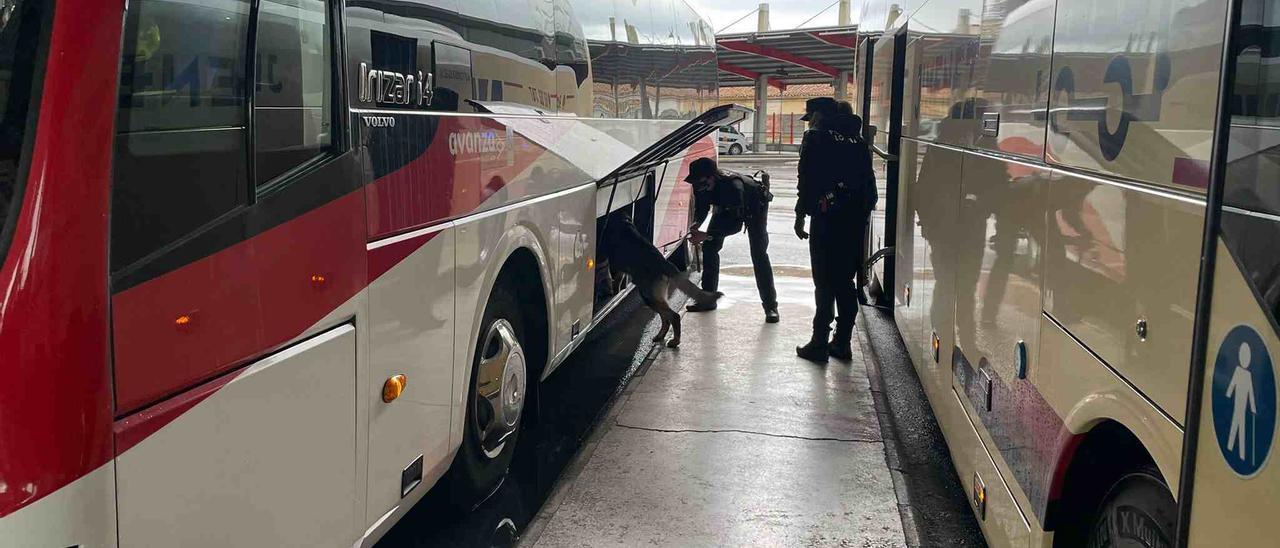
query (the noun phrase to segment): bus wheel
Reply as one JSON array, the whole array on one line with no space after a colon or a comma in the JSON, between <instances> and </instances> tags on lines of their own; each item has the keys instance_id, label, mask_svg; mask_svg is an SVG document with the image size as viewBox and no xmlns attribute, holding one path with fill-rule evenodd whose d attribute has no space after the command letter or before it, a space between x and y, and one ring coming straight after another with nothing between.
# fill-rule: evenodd
<instances>
[{"instance_id":1,"label":"bus wheel","mask_svg":"<svg viewBox=\"0 0 1280 548\"><path fill-rule=\"evenodd\" d=\"M466 408L465 430L458 456L453 466L453 489L456 501L469 504L481 501L498 487L510 466L515 449L529 388L528 370L524 342L526 336L515 292L506 283L496 286L486 306L473 363Z\"/></svg>"},{"instance_id":2,"label":"bus wheel","mask_svg":"<svg viewBox=\"0 0 1280 548\"><path fill-rule=\"evenodd\" d=\"M1107 491L1090 522L1085 547L1136 547L1171 546L1175 534L1177 507L1168 487L1158 472L1150 466L1120 476Z\"/></svg>"}]
</instances>

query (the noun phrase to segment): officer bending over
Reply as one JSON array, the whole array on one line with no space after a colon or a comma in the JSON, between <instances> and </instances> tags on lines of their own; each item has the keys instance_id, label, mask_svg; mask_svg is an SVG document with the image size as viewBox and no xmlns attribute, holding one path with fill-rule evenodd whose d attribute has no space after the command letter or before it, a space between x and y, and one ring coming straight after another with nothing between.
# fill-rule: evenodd
<instances>
[{"instance_id":1,"label":"officer bending over","mask_svg":"<svg viewBox=\"0 0 1280 548\"><path fill-rule=\"evenodd\" d=\"M746 229L756 283L764 309L766 323L777 323L780 318L777 308L777 299L772 270L768 253L767 215L769 198L767 190L752 178L730 171L720 170L711 158L699 158L690 163L689 174L684 180L694 187L695 213L691 229L693 241L702 243L703 261L702 289L711 292L717 292L720 262L719 254L725 238ZM690 304L687 309L693 313L716 309L716 303ZM715 212L705 233L697 229L715 206Z\"/></svg>"}]
</instances>

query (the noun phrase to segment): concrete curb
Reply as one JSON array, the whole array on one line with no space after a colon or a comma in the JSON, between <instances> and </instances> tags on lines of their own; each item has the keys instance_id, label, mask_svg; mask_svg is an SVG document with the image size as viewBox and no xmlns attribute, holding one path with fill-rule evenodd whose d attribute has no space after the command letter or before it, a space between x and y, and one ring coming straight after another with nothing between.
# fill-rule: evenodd
<instances>
[{"instance_id":1,"label":"concrete curb","mask_svg":"<svg viewBox=\"0 0 1280 548\"><path fill-rule=\"evenodd\" d=\"M876 396L873 401L882 408L877 415L886 426L882 430L886 443L887 459L893 459L891 471L896 486L901 486L899 502L904 531L913 531L912 546L988 546L970 506L968 493L955 471L951 453L897 326L892 311L863 307L859 343L867 357Z\"/></svg>"}]
</instances>

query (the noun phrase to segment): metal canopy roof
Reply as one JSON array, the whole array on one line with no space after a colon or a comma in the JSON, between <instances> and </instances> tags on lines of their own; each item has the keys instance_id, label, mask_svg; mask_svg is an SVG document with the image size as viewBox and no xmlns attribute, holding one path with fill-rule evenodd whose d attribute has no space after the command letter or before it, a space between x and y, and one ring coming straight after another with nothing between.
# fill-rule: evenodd
<instances>
[{"instance_id":1,"label":"metal canopy roof","mask_svg":"<svg viewBox=\"0 0 1280 548\"><path fill-rule=\"evenodd\" d=\"M790 84L830 83L838 77L840 71L853 71L855 62L856 26L844 26L747 33L724 34L716 36L720 86L725 87L753 85L756 77L761 74L771 75L770 84L781 89Z\"/></svg>"}]
</instances>

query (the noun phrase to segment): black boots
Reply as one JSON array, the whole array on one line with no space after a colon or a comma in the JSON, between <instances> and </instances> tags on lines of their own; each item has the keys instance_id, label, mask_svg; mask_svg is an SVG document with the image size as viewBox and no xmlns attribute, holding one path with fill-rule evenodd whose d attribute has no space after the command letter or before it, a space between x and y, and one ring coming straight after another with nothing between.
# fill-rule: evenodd
<instances>
[{"instance_id":1,"label":"black boots","mask_svg":"<svg viewBox=\"0 0 1280 548\"><path fill-rule=\"evenodd\" d=\"M828 352L831 357L841 360L847 361L852 359L852 353L851 342L848 340L844 340L843 342L839 342L833 339L828 345Z\"/></svg>"},{"instance_id":2,"label":"black boots","mask_svg":"<svg viewBox=\"0 0 1280 548\"><path fill-rule=\"evenodd\" d=\"M851 343L852 337L852 325L838 325L834 335L828 343L827 332L815 332L809 342L802 346L796 348L797 355L806 360L817 363L827 363L829 356L844 361L851 360L853 355Z\"/></svg>"},{"instance_id":3,"label":"black boots","mask_svg":"<svg viewBox=\"0 0 1280 548\"><path fill-rule=\"evenodd\" d=\"M801 358L812 362L824 364L827 363L829 350L825 334L820 337L816 336L803 346L796 347L796 353Z\"/></svg>"},{"instance_id":4,"label":"black boots","mask_svg":"<svg viewBox=\"0 0 1280 548\"><path fill-rule=\"evenodd\" d=\"M837 321L837 325L834 336L828 346L828 350L831 357L846 361L852 359L852 351L851 344L853 324L843 325Z\"/></svg>"},{"instance_id":5,"label":"black boots","mask_svg":"<svg viewBox=\"0 0 1280 548\"><path fill-rule=\"evenodd\" d=\"M719 298L723 296L723 292L702 290L703 298L696 300L694 304L691 304L686 307L687 312L703 312L712 311L717 309L717 302ZM689 293L693 294L692 289Z\"/></svg>"},{"instance_id":6,"label":"black boots","mask_svg":"<svg viewBox=\"0 0 1280 548\"><path fill-rule=\"evenodd\" d=\"M765 308L765 323L779 323L780 319L780 316L776 307L769 307Z\"/></svg>"},{"instance_id":7,"label":"black boots","mask_svg":"<svg viewBox=\"0 0 1280 548\"><path fill-rule=\"evenodd\" d=\"M717 302L713 300L699 303L691 304L686 307L686 310L690 312L705 312L715 310L717 307Z\"/></svg>"}]
</instances>

